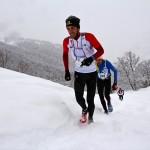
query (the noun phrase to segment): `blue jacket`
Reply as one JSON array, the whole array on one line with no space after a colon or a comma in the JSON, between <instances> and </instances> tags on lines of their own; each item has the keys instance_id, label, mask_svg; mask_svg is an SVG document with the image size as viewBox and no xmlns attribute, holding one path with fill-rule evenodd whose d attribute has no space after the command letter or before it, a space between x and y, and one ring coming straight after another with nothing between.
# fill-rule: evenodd
<instances>
[{"instance_id":1,"label":"blue jacket","mask_svg":"<svg viewBox=\"0 0 150 150\"><path fill-rule=\"evenodd\" d=\"M117 71L113 65L107 60L103 60L102 58L102 63L98 65L97 64L98 70L97 69L98 74L98 78L100 78L101 80L100 74L105 73L103 72L107 72L104 74L106 74L104 78L108 78L107 77L111 76L111 74L110 70L112 70L114 73L114 82L117 82Z\"/></svg>"}]
</instances>

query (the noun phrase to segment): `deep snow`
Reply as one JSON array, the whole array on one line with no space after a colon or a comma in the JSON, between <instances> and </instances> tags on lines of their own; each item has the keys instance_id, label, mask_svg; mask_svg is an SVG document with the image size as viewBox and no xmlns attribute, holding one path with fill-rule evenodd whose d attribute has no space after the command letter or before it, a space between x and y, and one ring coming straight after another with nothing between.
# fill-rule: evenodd
<instances>
[{"instance_id":1,"label":"deep snow","mask_svg":"<svg viewBox=\"0 0 150 150\"><path fill-rule=\"evenodd\" d=\"M94 123L90 124L91 125L85 124L83 125L78 122L81 114L81 109L76 102L73 89L50 81L1 68L0 69L0 150L150 150L150 100L149 95L150 91L150 87L136 91L125 91L124 101L120 101L116 93L111 94L112 102L114 109L112 113L108 115L104 114L100 102L98 95L95 96L95 104ZM85 96L86 98L86 91Z\"/></svg>"}]
</instances>

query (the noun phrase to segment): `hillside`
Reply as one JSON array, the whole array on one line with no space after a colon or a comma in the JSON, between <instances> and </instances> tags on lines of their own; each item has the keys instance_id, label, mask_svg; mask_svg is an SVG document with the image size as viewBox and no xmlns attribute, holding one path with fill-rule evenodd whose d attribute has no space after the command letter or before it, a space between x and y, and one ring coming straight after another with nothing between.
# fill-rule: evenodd
<instances>
[{"instance_id":1,"label":"hillside","mask_svg":"<svg viewBox=\"0 0 150 150\"><path fill-rule=\"evenodd\" d=\"M17 38L19 39L9 40L5 40L5 42L0 42L0 65L1 67L9 69L27 74L46 79L59 83L66 85L66 83L64 80L64 70L62 58L62 46L58 44L53 44L49 42L45 41L42 41L30 39Z\"/></svg>"}]
</instances>

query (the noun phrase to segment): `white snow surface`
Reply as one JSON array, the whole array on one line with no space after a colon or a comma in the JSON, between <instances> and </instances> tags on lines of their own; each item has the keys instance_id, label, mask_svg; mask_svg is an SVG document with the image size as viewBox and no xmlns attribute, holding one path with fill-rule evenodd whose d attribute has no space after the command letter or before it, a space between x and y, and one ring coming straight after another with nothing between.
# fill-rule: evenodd
<instances>
[{"instance_id":1,"label":"white snow surface","mask_svg":"<svg viewBox=\"0 0 150 150\"><path fill-rule=\"evenodd\" d=\"M150 91L150 87L142 89L138 91L125 91L124 101L120 101L118 97L117 93L111 94L111 98L114 111L108 115L104 114L98 95L95 96L95 102L94 123L90 124L80 124L79 121L81 114L81 109L76 101L73 89L50 81L1 68L0 69L0 150L150 150L150 100L149 95ZM85 99L86 97L86 91L85 93Z\"/></svg>"}]
</instances>

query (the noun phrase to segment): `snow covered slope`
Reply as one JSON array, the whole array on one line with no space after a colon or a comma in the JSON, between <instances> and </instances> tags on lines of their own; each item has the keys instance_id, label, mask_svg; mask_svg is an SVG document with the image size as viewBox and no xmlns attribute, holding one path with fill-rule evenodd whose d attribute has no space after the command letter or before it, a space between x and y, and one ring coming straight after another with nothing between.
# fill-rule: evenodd
<instances>
[{"instance_id":1,"label":"snow covered slope","mask_svg":"<svg viewBox=\"0 0 150 150\"><path fill-rule=\"evenodd\" d=\"M150 97L149 99L150 88L142 89L136 92L132 91L125 91L124 99L121 103L116 93L111 95L114 112L108 115L104 114L100 102L98 95L95 96L95 104L94 123L89 125L86 124L82 125L78 122L81 114L81 109L76 102L73 89L50 81L15 72L6 69L0 68L0 150L150 150Z\"/></svg>"}]
</instances>

